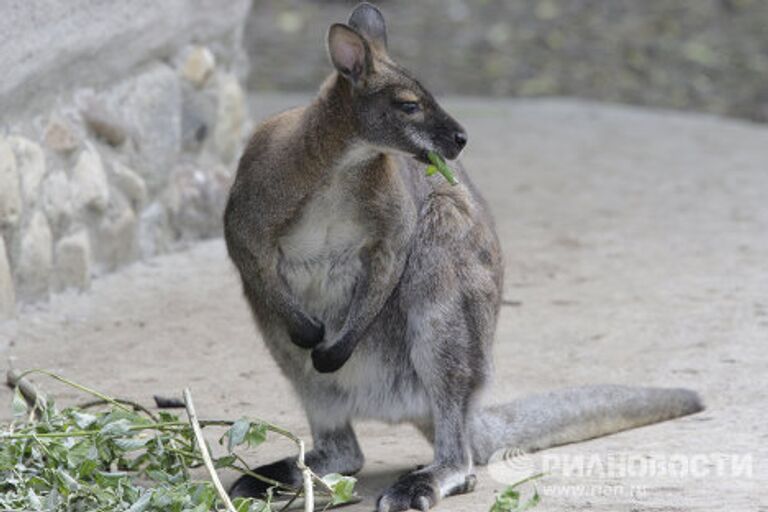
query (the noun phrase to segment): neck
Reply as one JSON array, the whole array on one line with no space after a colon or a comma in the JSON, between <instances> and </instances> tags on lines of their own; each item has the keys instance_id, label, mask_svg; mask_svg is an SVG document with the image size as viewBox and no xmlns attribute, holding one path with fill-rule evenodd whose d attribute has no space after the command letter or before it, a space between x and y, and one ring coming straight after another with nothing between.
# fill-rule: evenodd
<instances>
[{"instance_id":1,"label":"neck","mask_svg":"<svg viewBox=\"0 0 768 512\"><path fill-rule=\"evenodd\" d=\"M365 143L359 138L352 105L352 86L342 77L335 73L326 79L318 95L307 110L307 151L325 167L331 166L345 168L355 167L384 154L378 149Z\"/></svg>"}]
</instances>

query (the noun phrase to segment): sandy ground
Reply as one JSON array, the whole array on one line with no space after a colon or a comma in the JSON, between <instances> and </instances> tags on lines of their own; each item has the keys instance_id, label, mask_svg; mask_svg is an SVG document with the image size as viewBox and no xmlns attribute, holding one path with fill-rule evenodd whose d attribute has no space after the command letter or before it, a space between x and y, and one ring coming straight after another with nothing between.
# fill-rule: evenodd
<instances>
[{"instance_id":1,"label":"sandy ground","mask_svg":"<svg viewBox=\"0 0 768 512\"><path fill-rule=\"evenodd\" d=\"M628 475L567 472L554 468L538 483L543 499L537 510L666 511L713 510L768 511L768 415L765 408L768 391L768 128L704 117L553 100L528 102L453 99L446 105L468 128L471 142L464 158L493 207L507 260L506 298L513 303L502 310L496 345L497 376L488 400L497 401L564 386L603 382L691 387L701 392L708 406L702 414L545 452L554 461L634 460ZM258 338L221 241L215 239L97 280L89 294L61 294L44 305L27 308L16 320L0 324L0 351L15 357L16 367L46 367L113 394L150 403L154 393L173 394L191 385L202 417L253 415L268 418L306 436L307 426L297 402ZM431 449L412 427L363 422L357 430L368 461L358 484L365 501L352 510L370 510L377 493L401 472L430 460ZM502 484L481 467L475 493L444 500L437 511L487 510ZM297 97L255 97L256 116L299 102ZM250 458L259 464L292 451L289 443L275 442L259 448ZM38 379L65 404L79 400L72 392ZM664 477L647 473L665 463L676 464L674 474ZM0 389L0 403L10 402L10 392Z\"/></svg>"}]
</instances>

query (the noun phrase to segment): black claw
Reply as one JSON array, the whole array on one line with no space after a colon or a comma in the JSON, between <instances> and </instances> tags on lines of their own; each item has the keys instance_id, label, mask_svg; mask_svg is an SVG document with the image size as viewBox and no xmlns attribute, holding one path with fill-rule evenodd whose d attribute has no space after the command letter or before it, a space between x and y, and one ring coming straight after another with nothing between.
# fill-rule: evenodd
<instances>
[{"instance_id":1,"label":"black claw","mask_svg":"<svg viewBox=\"0 0 768 512\"><path fill-rule=\"evenodd\" d=\"M309 349L313 349L323 341L325 334L325 329L324 324L317 319L312 317L306 316L297 325L293 326L289 330L289 335L293 343L302 348Z\"/></svg>"}]
</instances>

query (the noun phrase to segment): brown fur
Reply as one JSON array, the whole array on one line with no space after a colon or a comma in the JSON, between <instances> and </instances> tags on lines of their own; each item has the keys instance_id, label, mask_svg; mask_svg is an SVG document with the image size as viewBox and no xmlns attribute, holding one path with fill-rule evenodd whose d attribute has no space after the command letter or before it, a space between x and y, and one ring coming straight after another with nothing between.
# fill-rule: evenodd
<instances>
[{"instance_id":1,"label":"brown fur","mask_svg":"<svg viewBox=\"0 0 768 512\"><path fill-rule=\"evenodd\" d=\"M467 141L463 128L440 107L430 93L386 55L386 28L379 10L364 2L353 11L348 25L334 24L329 31L329 53L336 70L310 105L269 118L257 129L241 159L224 217L226 245L241 277L244 291L270 352L301 398L313 433L313 450L307 454L307 463L316 473L354 473L364 465L352 424L358 417L416 424L435 445L434 462L402 476L378 499L378 512L427 509L443 497L472 489L472 462L485 463L494 451L511 444L538 449L692 412L700 406L695 395L687 391L605 387L578 390L482 409L476 399L491 373L492 344L501 301L503 265L499 243L488 208L459 161L452 164L460 184L452 187L439 175L425 176L428 150L456 159ZM295 459L289 458L253 470L258 473L293 486L301 482ZM263 482L246 475L231 488L235 496L255 496L266 491Z\"/></svg>"}]
</instances>

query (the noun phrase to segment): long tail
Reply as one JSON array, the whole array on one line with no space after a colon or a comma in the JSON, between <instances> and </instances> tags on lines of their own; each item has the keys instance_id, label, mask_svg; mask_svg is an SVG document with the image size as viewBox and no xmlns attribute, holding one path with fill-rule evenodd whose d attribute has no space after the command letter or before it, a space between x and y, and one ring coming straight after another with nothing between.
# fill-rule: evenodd
<instances>
[{"instance_id":1,"label":"long tail","mask_svg":"<svg viewBox=\"0 0 768 512\"><path fill-rule=\"evenodd\" d=\"M533 396L508 403L484 408L476 411L471 424L471 441L474 463L485 464L494 452L503 448L517 448L529 452L589 439L698 412L704 408L698 394L688 389L652 388L603 385L571 388Z\"/></svg>"}]
</instances>

